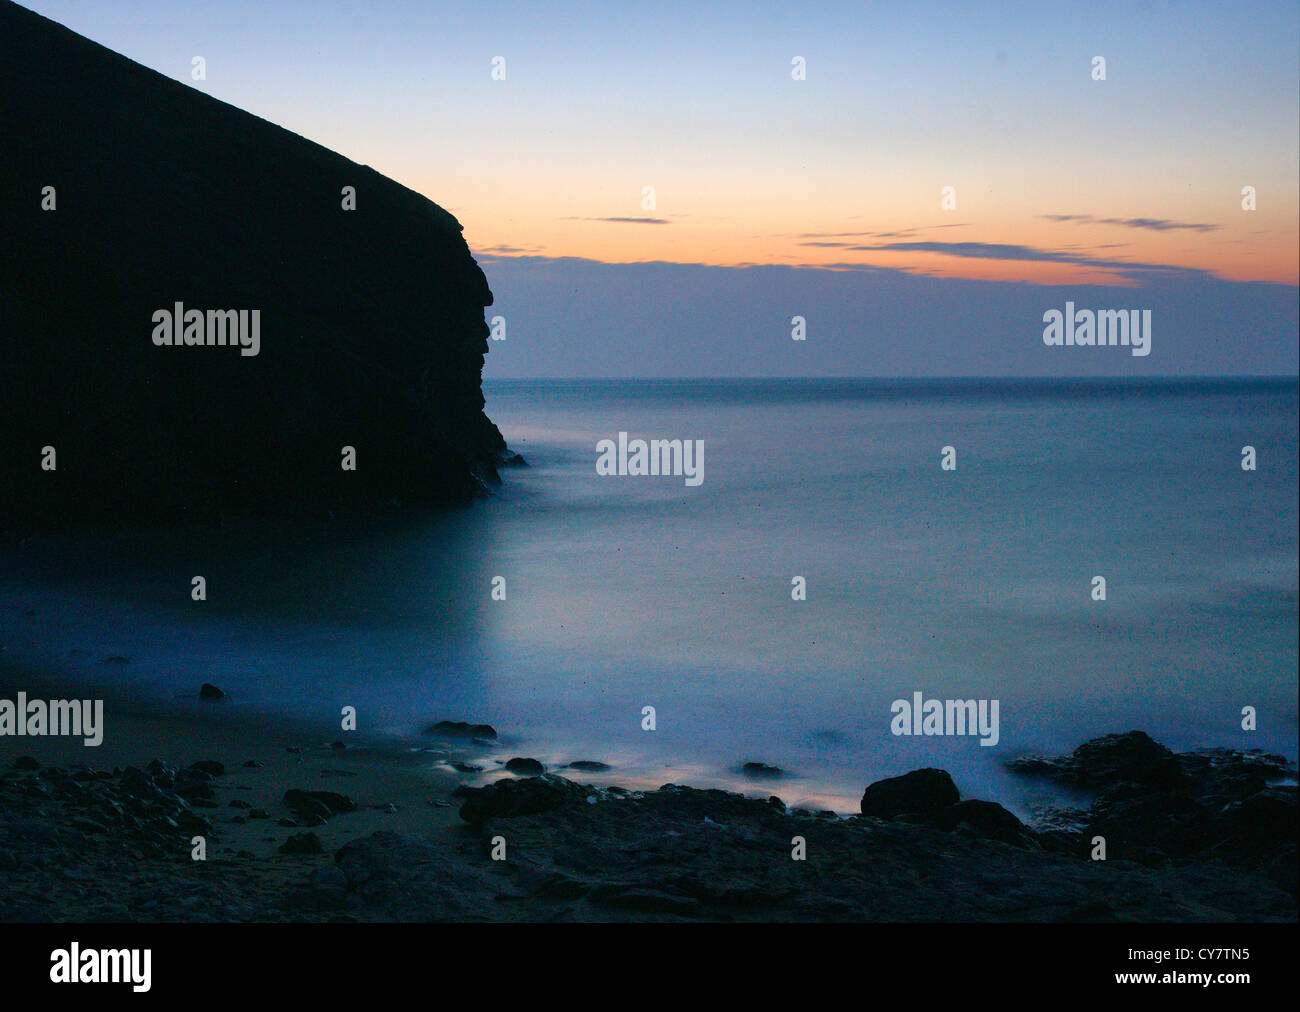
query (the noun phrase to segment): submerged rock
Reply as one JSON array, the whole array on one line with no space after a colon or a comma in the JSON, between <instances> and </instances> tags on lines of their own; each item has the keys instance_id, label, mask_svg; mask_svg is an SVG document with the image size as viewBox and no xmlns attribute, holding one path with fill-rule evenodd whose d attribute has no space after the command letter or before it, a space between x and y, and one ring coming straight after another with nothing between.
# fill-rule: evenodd
<instances>
[{"instance_id":1,"label":"submerged rock","mask_svg":"<svg viewBox=\"0 0 1300 1012\"><path fill-rule=\"evenodd\" d=\"M212 701L223 700L227 698L225 692L211 683L203 683L199 691L199 699L207 701Z\"/></svg>"},{"instance_id":2,"label":"submerged rock","mask_svg":"<svg viewBox=\"0 0 1300 1012\"><path fill-rule=\"evenodd\" d=\"M1077 782L1081 787L1106 787L1121 783L1138 783L1160 787L1176 787L1185 783L1185 777L1172 751L1152 739L1142 731L1132 731L1127 733L1110 735L1091 740L1079 746L1073 754L1073 765Z\"/></svg>"},{"instance_id":3,"label":"submerged rock","mask_svg":"<svg viewBox=\"0 0 1300 1012\"><path fill-rule=\"evenodd\" d=\"M748 777L757 779L762 778L776 778L783 775L783 771L779 766L755 761L751 761L743 764L740 771Z\"/></svg>"},{"instance_id":4,"label":"submerged rock","mask_svg":"<svg viewBox=\"0 0 1300 1012\"><path fill-rule=\"evenodd\" d=\"M1130 784L1152 787L1176 787L1184 784L1186 779L1178 760L1170 750L1139 730L1120 734L1112 734L1089 740L1078 747L1070 756L1061 758L1024 757L1008 761L1008 768L1023 775L1041 776L1061 785L1081 789L1099 790Z\"/></svg>"},{"instance_id":5,"label":"submerged rock","mask_svg":"<svg viewBox=\"0 0 1300 1012\"><path fill-rule=\"evenodd\" d=\"M425 729L424 734L445 739L479 739L496 740L497 732L491 725L483 724L472 724L461 721L452 721L442 720L431 725Z\"/></svg>"}]
</instances>

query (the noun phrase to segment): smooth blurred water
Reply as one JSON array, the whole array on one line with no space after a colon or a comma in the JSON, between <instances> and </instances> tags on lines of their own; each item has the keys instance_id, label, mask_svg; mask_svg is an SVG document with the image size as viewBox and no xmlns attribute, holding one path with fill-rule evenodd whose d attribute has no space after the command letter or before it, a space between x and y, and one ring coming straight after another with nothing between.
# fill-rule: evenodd
<instances>
[{"instance_id":1,"label":"smooth blurred water","mask_svg":"<svg viewBox=\"0 0 1300 1012\"><path fill-rule=\"evenodd\" d=\"M848 810L870 780L930 764L949 769L964 792L1020 807L1020 786L1000 770L1001 759L1028 751L1066 752L1092 735L1140 727L1177 750L1219 744L1297 754L1297 386L1295 382L755 382L487 383L488 413L531 466L507 471L495 498L461 511L364 524L43 540L6 553L0 573L0 633L13 655L167 696L212 680L243 704L329 721L343 705L358 706L363 729L410 735L437 718L492 722L505 735L501 751L556 762L588 758L613 763L615 782L725 784ZM994 749L967 738L893 736L889 703L919 690L928 697L999 699L1001 743ZM598 477L595 443L622 430L643 438L704 439L704 483L693 489L676 477ZM788 777L756 785L736 773L746 759L779 764ZM189 601L191 575L207 576L209 601ZM1240 469L1244 444L1258 448L1259 470ZM1092 576L1107 578L1108 601L1090 600ZM1241 708L1257 707L1258 731L1241 731ZM956 447L958 470L940 470L942 446ZM791 600L793 575L807 578L807 601ZM656 707L658 730L641 730L641 709ZM506 577L506 601L491 601L491 579ZM111 654L129 656L129 665L101 664Z\"/></svg>"}]
</instances>

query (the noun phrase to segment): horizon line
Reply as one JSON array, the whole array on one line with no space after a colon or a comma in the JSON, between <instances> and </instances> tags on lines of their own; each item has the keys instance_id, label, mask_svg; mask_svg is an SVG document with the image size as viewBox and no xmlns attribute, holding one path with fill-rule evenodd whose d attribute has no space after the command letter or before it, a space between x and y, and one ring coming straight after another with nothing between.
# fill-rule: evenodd
<instances>
[{"instance_id":1,"label":"horizon line","mask_svg":"<svg viewBox=\"0 0 1300 1012\"><path fill-rule=\"evenodd\" d=\"M958 376L924 375L888 376L877 375L735 376L548 376L482 377L482 383L508 382L751 382L840 381L844 382L883 381L912 382L916 381L955 382L1017 381L1032 380L1054 382L1182 382L1213 381L1300 382L1300 374L1166 374L1146 376L1090 376L1082 375L1060 376L1038 375L962 375Z\"/></svg>"}]
</instances>

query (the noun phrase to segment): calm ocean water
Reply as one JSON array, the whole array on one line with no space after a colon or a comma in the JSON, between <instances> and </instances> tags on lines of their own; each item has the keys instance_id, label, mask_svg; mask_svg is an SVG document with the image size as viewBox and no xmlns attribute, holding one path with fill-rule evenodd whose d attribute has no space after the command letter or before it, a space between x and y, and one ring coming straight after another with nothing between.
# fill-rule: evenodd
<instances>
[{"instance_id":1,"label":"calm ocean water","mask_svg":"<svg viewBox=\"0 0 1300 1012\"><path fill-rule=\"evenodd\" d=\"M241 705L330 721L344 704L359 707L362 730L411 736L435 718L491 722L504 734L498 756L531 755L552 763L594 758L614 765L613 782L723 784L851 811L868 781L930 764L949 769L964 792L1024 810L1023 787L1001 771L1000 760L1028 751L1066 751L1092 735L1140 727L1175 749L1220 745L1265 748L1295 758L1297 729L1297 383L770 382L486 383L488 412L531 466L509 470L495 498L462 511L367 524L33 541L0 557L0 638L14 659L55 666L68 677L119 681L163 698L215 681ZM618 435L704 440L704 483L689 488L681 478L597 476L595 443ZM890 702L913 696L999 700L1000 743L983 748L976 737L903 737L890 733ZM756 785L737 772L747 760L779 764L787 777ZM209 601L189 601L191 575L207 577ZM1241 446L1257 447L1258 471L1241 470ZM1257 708L1258 731L1240 729L1242 707ZM1090 599L1093 576L1107 578L1106 602ZM957 471L940 470L943 446L956 448ZM807 601L791 600L793 576L807 578ZM657 731L641 730L644 706L656 707ZM491 600L493 577L505 577L506 600Z\"/></svg>"}]
</instances>

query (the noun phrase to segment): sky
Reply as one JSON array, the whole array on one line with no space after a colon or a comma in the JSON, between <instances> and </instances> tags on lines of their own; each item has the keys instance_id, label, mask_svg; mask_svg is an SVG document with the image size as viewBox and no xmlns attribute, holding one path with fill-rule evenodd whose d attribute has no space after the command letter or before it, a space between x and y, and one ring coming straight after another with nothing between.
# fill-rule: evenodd
<instances>
[{"instance_id":1,"label":"sky","mask_svg":"<svg viewBox=\"0 0 1300 1012\"><path fill-rule=\"evenodd\" d=\"M1140 290L1173 277L1202 281L1206 300L1225 290L1218 282L1298 285L1300 270L1300 4L1174 3L1003 4L579 3L245 2L194 5L162 0L31 0L31 8L147 66L313 139L424 194L456 215L502 302L519 304L508 285L545 257L564 275L565 264L690 264L705 267L791 266L843 274L842 288L873 278L970 280L1013 285L1043 309L1071 285ZM1296 315L1283 298L1283 315L1269 324L1270 347ZM1262 370L1294 372L1292 348ZM191 80L193 57L206 60L206 80ZM1243 209L1243 187L1253 187L1255 210ZM1179 372L1179 361L1149 364ZM510 372L509 354L492 363Z\"/></svg>"}]
</instances>

